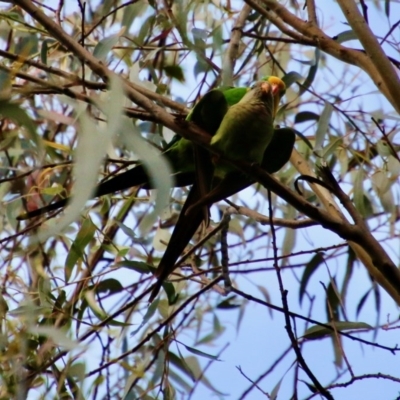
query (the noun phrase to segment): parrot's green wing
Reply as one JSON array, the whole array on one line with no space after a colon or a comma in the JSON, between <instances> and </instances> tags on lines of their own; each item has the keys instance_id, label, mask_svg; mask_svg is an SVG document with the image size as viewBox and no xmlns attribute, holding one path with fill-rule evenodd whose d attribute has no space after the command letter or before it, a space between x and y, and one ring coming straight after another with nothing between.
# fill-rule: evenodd
<instances>
[{"instance_id":1,"label":"parrot's green wing","mask_svg":"<svg viewBox=\"0 0 400 400\"><path fill-rule=\"evenodd\" d=\"M273 137L264 154L261 166L265 171L271 174L277 172L286 164L290 157L294 146L296 134L294 130L290 128L280 128L274 130ZM242 173L233 171L228 174L214 186L212 190L186 210L187 215L192 213L197 209L206 205L210 205L227 198L255 183L254 180Z\"/></svg>"}]
</instances>

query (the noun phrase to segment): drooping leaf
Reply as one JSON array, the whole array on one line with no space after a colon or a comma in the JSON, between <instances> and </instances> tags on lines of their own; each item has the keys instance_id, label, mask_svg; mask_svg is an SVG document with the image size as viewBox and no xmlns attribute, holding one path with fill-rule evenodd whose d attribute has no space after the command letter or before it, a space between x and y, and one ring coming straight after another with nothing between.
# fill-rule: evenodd
<instances>
[{"instance_id":1,"label":"drooping leaf","mask_svg":"<svg viewBox=\"0 0 400 400\"><path fill-rule=\"evenodd\" d=\"M105 312L99 305L94 294L94 291L90 290L86 290L85 293L85 300L86 300L89 307L97 317L100 320L106 319L107 315Z\"/></svg>"},{"instance_id":2,"label":"drooping leaf","mask_svg":"<svg viewBox=\"0 0 400 400\"><path fill-rule=\"evenodd\" d=\"M40 141L37 134L35 124L25 111L18 104L11 102L7 100L0 100L0 115L4 117L13 120L17 124L26 128L29 134L29 138L35 142L39 147Z\"/></svg>"},{"instance_id":3,"label":"drooping leaf","mask_svg":"<svg viewBox=\"0 0 400 400\"><path fill-rule=\"evenodd\" d=\"M194 70L193 72L195 76L196 77L201 74L208 72L210 70L210 66L203 60L198 58L194 66Z\"/></svg>"},{"instance_id":4,"label":"drooping leaf","mask_svg":"<svg viewBox=\"0 0 400 400\"><path fill-rule=\"evenodd\" d=\"M116 264L117 267L121 267L130 269L139 273L143 273L147 274L155 270L155 268L146 263L137 261L124 260L117 263Z\"/></svg>"},{"instance_id":5,"label":"drooping leaf","mask_svg":"<svg viewBox=\"0 0 400 400\"><path fill-rule=\"evenodd\" d=\"M118 293L122 291L123 289L121 282L114 278L108 278L101 281L94 286L94 288L97 293L101 293L108 292L109 294Z\"/></svg>"},{"instance_id":6,"label":"drooping leaf","mask_svg":"<svg viewBox=\"0 0 400 400\"><path fill-rule=\"evenodd\" d=\"M128 237L132 239L136 239L137 236L133 230L121 222L117 221L114 222L120 227L120 228Z\"/></svg>"},{"instance_id":7,"label":"drooping leaf","mask_svg":"<svg viewBox=\"0 0 400 400\"><path fill-rule=\"evenodd\" d=\"M328 145L323 147L320 152L322 158L327 162L328 162L328 160L331 155L335 155L336 153L337 148L343 143L343 139L340 137L330 141L332 142Z\"/></svg>"},{"instance_id":8,"label":"drooping leaf","mask_svg":"<svg viewBox=\"0 0 400 400\"><path fill-rule=\"evenodd\" d=\"M352 40L358 40L358 38L354 31L352 30L347 30L343 32L342 32L333 38L336 42L341 43Z\"/></svg>"},{"instance_id":9,"label":"drooping leaf","mask_svg":"<svg viewBox=\"0 0 400 400\"><path fill-rule=\"evenodd\" d=\"M39 37L35 34L29 34L25 36L20 38L17 42L14 50L15 54L17 54L24 57L30 57L28 56L36 55L39 51Z\"/></svg>"},{"instance_id":10,"label":"drooping leaf","mask_svg":"<svg viewBox=\"0 0 400 400\"><path fill-rule=\"evenodd\" d=\"M294 133L304 142L309 149L313 150L313 147L311 143L308 139L307 137L297 130L293 129Z\"/></svg>"},{"instance_id":11,"label":"drooping leaf","mask_svg":"<svg viewBox=\"0 0 400 400\"><path fill-rule=\"evenodd\" d=\"M80 344L68 338L63 330L54 327L40 326L31 326L29 329L30 332L34 334L38 334L42 336L45 336L52 339L57 346L61 346L65 349L70 350L76 349Z\"/></svg>"},{"instance_id":12,"label":"drooping leaf","mask_svg":"<svg viewBox=\"0 0 400 400\"><path fill-rule=\"evenodd\" d=\"M221 302L217 304L216 308L219 309L227 310L236 309L240 307L241 307L241 303L234 303L234 301L238 299L237 298L236 296L229 296L229 297L225 299Z\"/></svg>"},{"instance_id":13,"label":"drooping leaf","mask_svg":"<svg viewBox=\"0 0 400 400\"><path fill-rule=\"evenodd\" d=\"M314 151L318 152L322 149L324 144L325 138L328 132L330 120L332 115L333 109L332 103L326 102L323 110L319 119L316 134L315 133L316 138L315 142Z\"/></svg>"},{"instance_id":14,"label":"drooping leaf","mask_svg":"<svg viewBox=\"0 0 400 400\"><path fill-rule=\"evenodd\" d=\"M341 297L344 304L346 300L346 298L347 292L351 278L353 272L354 266L354 264L356 260L356 256L354 251L352 247L348 246L348 253L346 265L346 270L344 278L343 277L343 282L341 292Z\"/></svg>"},{"instance_id":15,"label":"drooping leaf","mask_svg":"<svg viewBox=\"0 0 400 400\"><path fill-rule=\"evenodd\" d=\"M354 191L354 203L356 208L361 215L365 217L366 216L366 212L364 198L364 189L363 185L364 181L364 171L362 167L361 167L356 171L355 176L353 189Z\"/></svg>"},{"instance_id":16,"label":"drooping leaf","mask_svg":"<svg viewBox=\"0 0 400 400\"><path fill-rule=\"evenodd\" d=\"M173 370L171 369L169 372L169 376L170 380L174 382L178 385L182 387L182 389L186 391L186 392L190 392L191 387L192 389L192 384L187 383L183 378L182 375L182 373L177 373ZM172 398L175 399L176 397Z\"/></svg>"},{"instance_id":17,"label":"drooping leaf","mask_svg":"<svg viewBox=\"0 0 400 400\"><path fill-rule=\"evenodd\" d=\"M173 78L180 82L185 82L185 76L182 67L178 65L168 65L164 67L164 70L167 76L171 78Z\"/></svg>"},{"instance_id":18,"label":"drooping leaf","mask_svg":"<svg viewBox=\"0 0 400 400\"><path fill-rule=\"evenodd\" d=\"M303 336L306 339L311 340L320 339L330 335L334 335L334 330L332 330L323 326L315 325L308 328L305 332ZM373 328L372 326L366 323L361 322L341 321L334 322L334 326L337 331L345 331L350 330L354 331L361 330L372 330ZM333 323L326 323L326 325L333 327Z\"/></svg>"},{"instance_id":19,"label":"drooping leaf","mask_svg":"<svg viewBox=\"0 0 400 400\"><path fill-rule=\"evenodd\" d=\"M313 112L309 111L304 111L296 114L295 118L294 123L300 123L310 121L314 121L312 120L318 121L320 117L319 115Z\"/></svg>"},{"instance_id":20,"label":"drooping leaf","mask_svg":"<svg viewBox=\"0 0 400 400\"><path fill-rule=\"evenodd\" d=\"M188 356L185 360L189 367L196 377L196 379L201 379L201 382L208 388L212 390L212 392L220 396L227 396L227 394L221 392L215 388L207 378L203 372L201 367L197 358L193 356Z\"/></svg>"},{"instance_id":21,"label":"drooping leaf","mask_svg":"<svg viewBox=\"0 0 400 400\"><path fill-rule=\"evenodd\" d=\"M299 292L299 301L301 305L302 301L302 300L305 293L308 282L312 275L317 269L324 261L324 257L322 253L316 253L312 258L307 264L305 268L304 272L301 278Z\"/></svg>"},{"instance_id":22,"label":"drooping leaf","mask_svg":"<svg viewBox=\"0 0 400 400\"><path fill-rule=\"evenodd\" d=\"M309 89L313 82L316 75L318 69L321 51L317 48L315 50L313 63L312 64L310 68L307 76L300 89L300 95L301 95Z\"/></svg>"},{"instance_id":23,"label":"drooping leaf","mask_svg":"<svg viewBox=\"0 0 400 400\"><path fill-rule=\"evenodd\" d=\"M119 34L115 34L105 38L99 41L95 47L92 55L101 61L105 62L107 57L107 56L112 49L118 42L120 36Z\"/></svg>"},{"instance_id":24,"label":"drooping leaf","mask_svg":"<svg viewBox=\"0 0 400 400\"><path fill-rule=\"evenodd\" d=\"M293 71L291 71L283 76L282 79L286 86L288 88L296 82L300 82L303 80L303 76L297 72Z\"/></svg>"},{"instance_id":25,"label":"drooping leaf","mask_svg":"<svg viewBox=\"0 0 400 400\"><path fill-rule=\"evenodd\" d=\"M270 394L270 400L277 400L280 387L283 380L283 378L281 378L274 387L271 391Z\"/></svg>"},{"instance_id":26,"label":"drooping leaf","mask_svg":"<svg viewBox=\"0 0 400 400\"><path fill-rule=\"evenodd\" d=\"M339 319L339 313L341 302L340 298L338 297L339 295L334 277L331 279L326 292L326 309L327 319L330 320L338 321Z\"/></svg>"},{"instance_id":27,"label":"drooping leaf","mask_svg":"<svg viewBox=\"0 0 400 400\"><path fill-rule=\"evenodd\" d=\"M178 346L179 356L174 353L170 351L169 350L167 355L169 362L170 362L187 376L188 376L191 381L195 383L196 377L193 373L190 368L187 364L184 357L181 352L180 350L180 346Z\"/></svg>"},{"instance_id":28,"label":"drooping leaf","mask_svg":"<svg viewBox=\"0 0 400 400\"><path fill-rule=\"evenodd\" d=\"M148 6L147 2L138 1L124 7L123 10L123 15L121 25L127 29L127 31L129 30L134 20L145 12Z\"/></svg>"},{"instance_id":29,"label":"drooping leaf","mask_svg":"<svg viewBox=\"0 0 400 400\"><path fill-rule=\"evenodd\" d=\"M206 353L201 351L197 349L186 345L182 343L181 343L188 351L196 355L210 359L217 361L221 361L217 356Z\"/></svg>"},{"instance_id":30,"label":"drooping leaf","mask_svg":"<svg viewBox=\"0 0 400 400\"><path fill-rule=\"evenodd\" d=\"M79 259L83 258L85 248L93 238L96 230L96 226L93 223L90 218L86 218L83 223L75 239L72 244L67 256L65 264L65 279L67 283L71 276L73 268L76 264Z\"/></svg>"}]
</instances>

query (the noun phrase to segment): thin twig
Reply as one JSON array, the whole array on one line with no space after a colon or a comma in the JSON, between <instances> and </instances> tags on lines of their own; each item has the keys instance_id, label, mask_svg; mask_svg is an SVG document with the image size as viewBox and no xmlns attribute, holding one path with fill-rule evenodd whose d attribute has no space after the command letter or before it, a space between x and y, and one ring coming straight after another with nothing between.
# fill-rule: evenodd
<instances>
[{"instance_id":1,"label":"thin twig","mask_svg":"<svg viewBox=\"0 0 400 400\"><path fill-rule=\"evenodd\" d=\"M315 387L319 392L323 396L327 399L333 400L332 395L326 390L315 376L304 359L298 345L297 339L294 335L290 318L289 307L287 300L287 291L284 287L282 278L277 259L278 255L277 252L275 228L272 222L273 220L272 199L271 192L269 189L268 191L269 213L271 234L273 247L274 261L274 265L280 290L283 307L286 326L285 327L298 361L301 366L312 382Z\"/></svg>"}]
</instances>

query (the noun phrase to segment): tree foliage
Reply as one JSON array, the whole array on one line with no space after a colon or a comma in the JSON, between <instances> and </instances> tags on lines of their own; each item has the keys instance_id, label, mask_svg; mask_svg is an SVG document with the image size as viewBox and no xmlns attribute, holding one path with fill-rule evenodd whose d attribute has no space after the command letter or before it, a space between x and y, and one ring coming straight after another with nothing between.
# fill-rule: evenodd
<instances>
[{"instance_id":1,"label":"tree foliage","mask_svg":"<svg viewBox=\"0 0 400 400\"><path fill-rule=\"evenodd\" d=\"M396 308L400 303L399 241L400 149L399 125L400 99L398 21L398 5L389 0L368 2L349 0L298 3L272 0L220 1L205 0L36 2L16 0L1 7L0 124L1 263L1 325L0 398L124 398L129 399L218 397L249 398L260 396L295 398L355 398L351 391L382 379L390 399L399 393L399 379L390 371L390 360L399 353L390 331L396 332ZM220 86L248 86L265 75L282 76L288 87L275 123L294 128L298 134L290 162L272 177L256 165L238 161L235 165L260 183L212 207L212 224L196 234L190 246L192 251L151 306L148 302L153 273L187 194L187 189L173 189L168 165L158 152L176 133L207 147L210 137L195 125L182 122L193 104L210 89ZM87 202L97 182L135 164L142 159L157 191L136 188ZM72 194L73 200L66 210L19 223L16 216ZM222 358L229 350L228 341L241 340L238 370L224 369ZM221 277L221 264L225 264L227 254L233 287L228 294ZM266 320L269 327L251 328ZM356 364L363 353L365 364Z\"/></svg>"}]
</instances>

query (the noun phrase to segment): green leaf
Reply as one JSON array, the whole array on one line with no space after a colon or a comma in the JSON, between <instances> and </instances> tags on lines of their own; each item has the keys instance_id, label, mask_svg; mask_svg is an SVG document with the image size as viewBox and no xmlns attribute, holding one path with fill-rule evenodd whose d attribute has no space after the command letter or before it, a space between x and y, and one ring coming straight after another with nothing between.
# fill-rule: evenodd
<instances>
[{"instance_id":1,"label":"green leaf","mask_svg":"<svg viewBox=\"0 0 400 400\"><path fill-rule=\"evenodd\" d=\"M155 271L155 268L147 263L135 261L123 260L125 261L117 262L115 265L118 267L129 268L127 269L133 270L139 273L143 273L147 274Z\"/></svg>"},{"instance_id":2,"label":"green leaf","mask_svg":"<svg viewBox=\"0 0 400 400\"><path fill-rule=\"evenodd\" d=\"M107 278L109 279L105 279L94 286L93 288L96 292L97 293L101 293L108 292L109 294L121 292L123 288L122 284L116 279L112 278Z\"/></svg>"},{"instance_id":3,"label":"green leaf","mask_svg":"<svg viewBox=\"0 0 400 400\"><path fill-rule=\"evenodd\" d=\"M333 38L336 42L341 43L352 40L358 40L358 38L354 31L352 30L348 30L341 33L334 37Z\"/></svg>"},{"instance_id":4,"label":"green leaf","mask_svg":"<svg viewBox=\"0 0 400 400\"><path fill-rule=\"evenodd\" d=\"M306 136L301 133L297 130L293 129L294 133L299 137L303 140L302 141L307 145L308 149L309 147L312 151L313 149L313 147L311 143Z\"/></svg>"},{"instance_id":5,"label":"green leaf","mask_svg":"<svg viewBox=\"0 0 400 400\"><path fill-rule=\"evenodd\" d=\"M198 75L201 74L205 73L209 71L210 67L204 60L200 59L198 59L194 66L194 70L193 72L196 78L197 78Z\"/></svg>"},{"instance_id":6,"label":"green leaf","mask_svg":"<svg viewBox=\"0 0 400 400\"><path fill-rule=\"evenodd\" d=\"M310 68L309 72L306 79L302 85L300 89L300 96L306 91L307 91L312 84L316 75L318 69L320 56L320 50L316 47L315 51L313 63Z\"/></svg>"},{"instance_id":7,"label":"green leaf","mask_svg":"<svg viewBox=\"0 0 400 400\"><path fill-rule=\"evenodd\" d=\"M323 147L323 149L321 149L321 157L326 161L328 161L329 156L334 153L339 146L343 144L343 138L341 137L339 137L331 141L331 143L327 146Z\"/></svg>"},{"instance_id":8,"label":"green leaf","mask_svg":"<svg viewBox=\"0 0 400 400\"><path fill-rule=\"evenodd\" d=\"M235 303L231 303L236 300L237 300L237 296L231 296L225 299L221 302L217 304L216 308L219 309L229 310L233 309L240 308L242 303L239 302Z\"/></svg>"},{"instance_id":9,"label":"green leaf","mask_svg":"<svg viewBox=\"0 0 400 400\"><path fill-rule=\"evenodd\" d=\"M214 342L217 338L221 336L221 335L225 330L224 326L216 329L215 326L215 317L214 319L214 331L200 339L201 340L196 341L196 345L204 344L208 344Z\"/></svg>"},{"instance_id":10,"label":"green leaf","mask_svg":"<svg viewBox=\"0 0 400 400\"><path fill-rule=\"evenodd\" d=\"M121 122L120 137L123 144L130 150L134 152L143 160L143 164L150 176L152 184L156 190L155 193L154 209L146 214L139 225L142 235L150 230L157 218L169 204L170 190L172 186L171 170L170 166L164 157L160 157L159 151L158 151L142 137L137 127L125 117L121 117Z\"/></svg>"},{"instance_id":11,"label":"green leaf","mask_svg":"<svg viewBox=\"0 0 400 400\"><path fill-rule=\"evenodd\" d=\"M198 28L193 28L191 31L194 39L198 39L207 40L207 39L209 36L209 32L206 30Z\"/></svg>"},{"instance_id":12,"label":"green leaf","mask_svg":"<svg viewBox=\"0 0 400 400\"><path fill-rule=\"evenodd\" d=\"M83 381L85 377L86 365L84 362L77 362L69 366L67 372L68 372L68 376L71 376L78 379L78 381Z\"/></svg>"},{"instance_id":13,"label":"green leaf","mask_svg":"<svg viewBox=\"0 0 400 400\"><path fill-rule=\"evenodd\" d=\"M135 18L136 18L143 14L143 13L148 7L149 6L145 3L147 2L139 1L127 6L123 8L123 15L121 25L129 30Z\"/></svg>"},{"instance_id":14,"label":"green leaf","mask_svg":"<svg viewBox=\"0 0 400 400\"><path fill-rule=\"evenodd\" d=\"M289 88L292 84L296 82L300 82L303 80L303 76L297 72L293 71L290 72L282 77L282 79L286 86L286 88Z\"/></svg>"},{"instance_id":15,"label":"green leaf","mask_svg":"<svg viewBox=\"0 0 400 400\"><path fill-rule=\"evenodd\" d=\"M283 379L282 377L275 386L270 393L270 400L277 400L278 393Z\"/></svg>"},{"instance_id":16,"label":"green leaf","mask_svg":"<svg viewBox=\"0 0 400 400\"><path fill-rule=\"evenodd\" d=\"M116 35L112 35L103 39L99 41L95 47L93 52L93 56L97 58L99 60L105 62L108 54L117 43L119 39L120 35L118 34Z\"/></svg>"},{"instance_id":17,"label":"green leaf","mask_svg":"<svg viewBox=\"0 0 400 400\"><path fill-rule=\"evenodd\" d=\"M44 40L42 44L41 49L40 55L41 61L43 64L47 65L47 60L48 46L49 40Z\"/></svg>"},{"instance_id":18,"label":"green leaf","mask_svg":"<svg viewBox=\"0 0 400 400\"><path fill-rule=\"evenodd\" d=\"M107 315L104 310L100 307L95 298L94 291L92 290L87 290L85 291L85 295L84 297L89 307L93 312L96 316L98 318L101 320L107 319Z\"/></svg>"},{"instance_id":19,"label":"green leaf","mask_svg":"<svg viewBox=\"0 0 400 400\"><path fill-rule=\"evenodd\" d=\"M354 195L354 203L356 208L361 215L365 218L372 214L373 210L372 211L372 206L369 200L364 193L364 189L363 184L365 175L362 166L355 172L354 187L353 185Z\"/></svg>"},{"instance_id":20,"label":"green leaf","mask_svg":"<svg viewBox=\"0 0 400 400\"><path fill-rule=\"evenodd\" d=\"M286 231L285 229L284 237L282 245L282 254L287 255L289 255L293 250L295 245L297 233L295 229L287 229ZM296 212L293 207L289 207L291 208L288 208L288 214L290 214L290 216L294 216L295 212ZM282 265L286 265L288 263L288 259L286 258L282 260Z\"/></svg>"},{"instance_id":21,"label":"green leaf","mask_svg":"<svg viewBox=\"0 0 400 400\"><path fill-rule=\"evenodd\" d=\"M193 385L192 384L188 384L182 377L182 375L180 372L178 373L171 369L169 372L169 378L170 380L176 382L174 383L182 387L182 389L188 393L192 389Z\"/></svg>"},{"instance_id":22,"label":"green leaf","mask_svg":"<svg viewBox=\"0 0 400 400\"><path fill-rule=\"evenodd\" d=\"M75 156L74 175L75 179L75 183L72 189L72 197L71 201L63 216L59 219L48 224L45 229L40 229L37 236L39 241L43 241L53 235L57 235L64 229L70 225L80 214L87 200L91 197L94 187L97 182L98 172L103 159L104 155L109 148L112 139L118 132L123 119L121 115L124 99L124 95L120 78L116 75L111 75L109 81L110 89L107 95L108 101L98 101L99 105L106 116L107 124L103 123L102 126L96 124L92 117L90 117L86 110L86 106L81 103L68 99L64 98L63 101L74 108L79 120L79 125L78 144L74 150Z\"/></svg>"},{"instance_id":23,"label":"green leaf","mask_svg":"<svg viewBox=\"0 0 400 400\"><path fill-rule=\"evenodd\" d=\"M314 394L319 392L319 390L313 385L307 382L303 381L302 382L306 384L306 385L309 389L312 392L310 393L314 393Z\"/></svg>"},{"instance_id":24,"label":"green leaf","mask_svg":"<svg viewBox=\"0 0 400 400\"><path fill-rule=\"evenodd\" d=\"M391 185L393 184L393 180L389 178L387 171L381 169L374 172L371 178L372 186L378 197L383 208L387 212L393 212L395 208L395 201L393 197L393 194L391 190Z\"/></svg>"},{"instance_id":25,"label":"green leaf","mask_svg":"<svg viewBox=\"0 0 400 400\"><path fill-rule=\"evenodd\" d=\"M33 326L28 329L32 333L37 334L51 338L57 346L60 346L68 350L76 349L79 345L79 343L68 338L65 333L64 330L58 329L54 327L38 326Z\"/></svg>"},{"instance_id":26,"label":"green leaf","mask_svg":"<svg viewBox=\"0 0 400 400\"><path fill-rule=\"evenodd\" d=\"M181 343L188 351L196 355L210 359L217 361L221 361L218 357L201 351L192 347L186 345L182 343Z\"/></svg>"},{"instance_id":27,"label":"green leaf","mask_svg":"<svg viewBox=\"0 0 400 400\"><path fill-rule=\"evenodd\" d=\"M185 78L182 67L178 65L168 65L170 66L165 66L164 69L165 72L168 77L173 78L179 81L180 82L185 82Z\"/></svg>"},{"instance_id":28,"label":"green leaf","mask_svg":"<svg viewBox=\"0 0 400 400\"><path fill-rule=\"evenodd\" d=\"M302 301L302 300L305 293L308 282L314 272L316 271L320 264L324 262L324 258L323 253L316 253L313 257L307 264L301 279L299 293L299 301L301 305Z\"/></svg>"},{"instance_id":29,"label":"green leaf","mask_svg":"<svg viewBox=\"0 0 400 400\"><path fill-rule=\"evenodd\" d=\"M327 296L326 301L327 302L326 307L327 319L329 320L333 319L334 321L338 321L339 319L339 310L341 303L340 299L338 296L337 286L336 285L335 278L332 278L329 285L327 289L326 296Z\"/></svg>"},{"instance_id":30,"label":"green leaf","mask_svg":"<svg viewBox=\"0 0 400 400\"><path fill-rule=\"evenodd\" d=\"M83 258L85 248L93 238L96 230L96 226L93 223L90 218L86 218L83 223L75 239L72 244L69 252L66 259L65 268L65 279L67 283L71 276L73 268L76 264L79 259Z\"/></svg>"},{"instance_id":31,"label":"green leaf","mask_svg":"<svg viewBox=\"0 0 400 400\"><path fill-rule=\"evenodd\" d=\"M315 135L316 137L314 149L314 151L319 152L322 150L324 144L325 138L327 134L329 129L329 125L331 117L333 111L333 107L331 103L328 102L327 101L319 119L318 124L317 130Z\"/></svg>"},{"instance_id":32,"label":"green leaf","mask_svg":"<svg viewBox=\"0 0 400 400\"><path fill-rule=\"evenodd\" d=\"M317 121L319 120L320 116L317 114L313 112L309 111L304 111L296 114L294 123L300 123L314 120Z\"/></svg>"},{"instance_id":33,"label":"green leaf","mask_svg":"<svg viewBox=\"0 0 400 400\"><path fill-rule=\"evenodd\" d=\"M236 331L238 335L241 325L241 324L243 321L244 316L247 309L247 305L248 301L246 299L242 304L239 311L236 324ZM270 316L272 316L272 309L269 308L268 307Z\"/></svg>"},{"instance_id":34,"label":"green leaf","mask_svg":"<svg viewBox=\"0 0 400 400\"><path fill-rule=\"evenodd\" d=\"M8 311L9 310L8 305L2 294L0 292L0 320L4 319Z\"/></svg>"},{"instance_id":35,"label":"green leaf","mask_svg":"<svg viewBox=\"0 0 400 400\"><path fill-rule=\"evenodd\" d=\"M360 322L340 321L336 321L334 324L330 323L325 324L329 326L334 326L337 331L355 330L373 330L374 328L370 325L366 323ZM324 337L329 336L334 334L334 330L332 330L323 326L316 325L308 328L305 332L303 336L304 338L309 340L320 339Z\"/></svg>"},{"instance_id":36,"label":"green leaf","mask_svg":"<svg viewBox=\"0 0 400 400\"><path fill-rule=\"evenodd\" d=\"M195 375L186 362L185 359L180 350L180 346L177 346L178 354L180 355L177 355L172 352L168 351L167 357L170 362L181 371L189 377L192 382L196 382L196 377Z\"/></svg>"},{"instance_id":37,"label":"green leaf","mask_svg":"<svg viewBox=\"0 0 400 400\"><path fill-rule=\"evenodd\" d=\"M37 35L35 34L28 34L27 36L21 37L20 38L16 45L14 50L15 54L17 54L23 57L27 57L35 55L39 52L39 39Z\"/></svg>"},{"instance_id":38,"label":"green leaf","mask_svg":"<svg viewBox=\"0 0 400 400\"><path fill-rule=\"evenodd\" d=\"M218 25L217 25L211 33L210 35L212 38L212 47L214 52L220 52L224 42L223 36L223 32L222 25L220 24Z\"/></svg>"},{"instance_id":39,"label":"green leaf","mask_svg":"<svg viewBox=\"0 0 400 400\"><path fill-rule=\"evenodd\" d=\"M33 317L41 315L50 315L52 311L52 307L48 306L40 306L26 305L22 305L10 311L9 312L10 315L15 316L26 316Z\"/></svg>"},{"instance_id":40,"label":"green leaf","mask_svg":"<svg viewBox=\"0 0 400 400\"><path fill-rule=\"evenodd\" d=\"M345 275L343 279L343 282L341 292L341 297L344 304L345 304L347 291L351 278L354 267L354 264L356 260L356 255L353 249L349 246L348 247L348 253L346 265L346 270Z\"/></svg>"},{"instance_id":41,"label":"green leaf","mask_svg":"<svg viewBox=\"0 0 400 400\"><path fill-rule=\"evenodd\" d=\"M164 281L162 285L162 287L166 293L167 294L168 304L170 306L171 306L177 303L178 299L180 298L180 294L178 293L176 293L174 284L170 282L166 281Z\"/></svg>"},{"instance_id":42,"label":"green leaf","mask_svg":"<svg viewBox=\"0 0 400 400\"><path fill-rule=\"evenodd\" d=\"M20 126L24 126L27 130L29 134L31 139L37 144L39 144L39 141L37 133L35 124L25 111L18 105L15 103L10 102L6 100L0 100L0 113L3 117L11 119Z\"/></svg>"},{"instance_id":43,"label":"green leaf","mask_svg":"<svg viewBox=\"0 0 400 400\"><path fill-rule=\"evenodd\" d=\"M138 328L134 330L131 334L131 336L135 335L146 323L150 320L157 310L160 299L155 299L150 305L147 310L145 315L144 316L142 321Z\"/></svg>"},{"instance_id":44,"label":"green leaf","mask_svg":"<svg viewBox=\"0 0 400 400\"><path fill-rule=\"evenodd\" d=\"M203 384L208 388L211 389L214 395L216 394L222 396L227 396L227 394L219 391L214 387L212 385L206 377L201 367L197 358L193 356L188 356L185 360L189 367L196 377L196 379L200 379Z\"/></svg>"},{"instance_id":45,"label":"green leaf","mask_svg":"<svg viewBox=\"0 0 400 400\"><path fill-rule=\"evenodd\" d=\"M137 42L142 45L145 44L146 36L147 38L150 32L151 32L155 22L155 17L156 16L152 15L151 16L147 18L142 22L140 30L138 35L136 39ZM148 54L147 55L146 60L148 61L154 59L155 56L157 52L157 50Z\"/></svg>"},{"instance_id":46,"label":"green leaf","mask_svg":"<svg viewBox=\"0 0 400 400\"><path fill-rule=\"evenodd\" d=\"M1 102L0 103L1 105L6 104L8 103L8 99L9 99L11 95L12 81L12 77L10 71L0 70L0 98ZM2 143L2 147L3 147L8 143L6 143L3 138ZM1 112L0 115L2 115Z\"/></svg>"},{"instance_id":47,"label":"green leaf","mask_svg":"<svg viewBox=\"0 0 400 400\"><path fill-rule=\"evenodd\" d=\"M388 18L390 17L390 0L385 0L385 13Z\"/></svg>"},{"instance_id":48,"label":"green leaf","mask_svg":"<svg viewBox=\"0 0 400 400\"><path fill-rule=\"evenodd\" d=\"M126 226L126 225L119 221L115 221L115 222L120 228L128 237L132 239L136 239L137 236L134 231L130 228Z\"/></svg>"}]
</instances>

